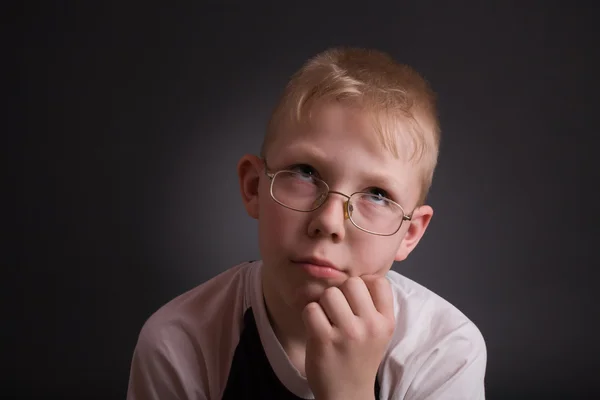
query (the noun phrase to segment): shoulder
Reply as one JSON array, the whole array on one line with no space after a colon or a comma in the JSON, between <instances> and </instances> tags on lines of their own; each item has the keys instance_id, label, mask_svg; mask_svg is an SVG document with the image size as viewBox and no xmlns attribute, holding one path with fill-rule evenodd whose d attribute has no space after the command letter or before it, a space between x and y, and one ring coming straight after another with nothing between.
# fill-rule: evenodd
<instances>
[{"instance_id":1,"label":"shoulder","mask_svg":"<svg viewBox=\"0 0 600 400\"><path fill-rule=\"evenodd\" d=\"M162 306L148 318L142 329L142 333L157 333L170 326L185 327L196 326L208 323L216 316L222 316L223 308L231 310L245 302L245 290L252 263L246 262L232 267L201 284L177 296Z\"/></svg>"},{"instance_id":2,"label":"shoulder","mask_svg":"<svg viewBox=\"0 0 600 400\"><path fill-rule=\"evenodd\" d=\"M474 341L484 340L481 333L474 323L460 310L451 303L436 293L420 284L394 271L389 271L387 275L394 293L395 309L398 318L397 325L402 328L405 335L417 335L424 340L438 336L442 336L449 332L459 329L467 332Z\"/></svg>"},{"instance_id":3,"label":"shoulder","mask_svg":"<svg viewBox=\"0 0 600 400\"><path fill-rule=\"evenodd\" d=\"M145 390L138 387L154 387L161 390L163 394L172 392L217 393L227 372L243 323L243 314L248 305L248 287L254 264L247 262L235 266L167 302L149 317L142 326L136 345L130 373L130 392ZM157 397L148 394L141 397L152 398Z\"/></svg>"},{"instance_id":4,"label":"shoulder","mask_svg":"<svg viewBox=\"0 0 600 400\"><path fill-rule=\"evenodd\" d=\"M157 345L176 340L178 344L208 340L213 333L222 328L230 332L235 329L249 303L247 286L251 281L250 277L254 264L250 262L245 262L232 267L169 301L161 307L148 318L141 329L140 338L145 340L148 344Z\"/></svg>"},{"instance_id":5,"label":"shoulder","mask_svg":"<svg viewBox=\"0 0 600 400\"><path fill-rule=\"evenodd\" d=\"M436 393L443 398L454 398L477 399L483 398L483 383L487 360L487 352L485 340L477 325L454 305L429 289L394 271L390 271L388 275L394 294L396 317L396 329L386 357L386 371L395 374L402 370L403 379L401 383L395 381L396 388L409 398L413 395L426 392Z\"/></svg>"}]
</instances>

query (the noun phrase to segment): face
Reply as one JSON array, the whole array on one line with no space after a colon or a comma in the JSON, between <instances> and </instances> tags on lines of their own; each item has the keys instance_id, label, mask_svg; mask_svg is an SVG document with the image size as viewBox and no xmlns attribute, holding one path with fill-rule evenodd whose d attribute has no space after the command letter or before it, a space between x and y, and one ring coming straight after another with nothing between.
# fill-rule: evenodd
<instances>
[{"instance_id":1,"label":"face","mask_svg":"<svg viewBox=\"0 0 600 400\"><path fill-rule=\"evenodd\" d=\"M275 293L278 300L299 311L309 302L317 300L327 287L341 285L348 277L367 275L384 275L390 268L394 260L403 260L416 245L423 233L432 214L430 207L422 206L414 210L412 221L404 221L399 231L390 236L379 236L359 230L344 214L344 205L347 197L331 193L319 209L309 212L299 212L286 208L274 201L270 194L271 181L265 173L265 164L254 156L245 156L238 166L243 197L249 214L258 219L260 252L263 260L263 281L265 292ZM269 147L266 156L269 172L287 169L301 172L306 177L318 177L328 184L330 190L350 195L356 192L367 192L386 197L401 205L407 214L412 213L419 198L419 181L416 166L393 155L380 145L367 117L356 110L339 104L327 104L314 109L310 126L288 126ZM315 269L310 261L331 263L333 270Z\"/></svg>"}]
</instances>

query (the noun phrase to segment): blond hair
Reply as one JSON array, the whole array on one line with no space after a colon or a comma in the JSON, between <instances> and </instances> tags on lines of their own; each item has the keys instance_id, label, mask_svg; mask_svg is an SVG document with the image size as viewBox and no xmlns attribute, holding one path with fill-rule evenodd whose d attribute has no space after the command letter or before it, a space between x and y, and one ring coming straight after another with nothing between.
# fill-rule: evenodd
<instances>
[{"instance_id":1,"label":"blond hair","mask_svg":"<svg viewBox=\"0 0 600 400\"><path fill-rule=\"evenodd\" d=\"M267 148L274 139L283 122L300 123L310 117L311 108L316 101L336 101L346 104L358 106L372 116L375 131L382 146L396 157L400 157L400 151L408 152L408 158L419 166L420 173L421 191L418 205L423 204L431 186L433 175L437 162L440 137L440 131L436 107L436 97L429 85L413 68L396 62L387 54L378 50L354 48L332 48L318 54L309 60L292 76L285 89L270 118L261 150L263 157ZM399 143L400 138L409 139L409 147L400 149ZM399 135L400 131L409 135Z\"/></svg>"}]
</instances>

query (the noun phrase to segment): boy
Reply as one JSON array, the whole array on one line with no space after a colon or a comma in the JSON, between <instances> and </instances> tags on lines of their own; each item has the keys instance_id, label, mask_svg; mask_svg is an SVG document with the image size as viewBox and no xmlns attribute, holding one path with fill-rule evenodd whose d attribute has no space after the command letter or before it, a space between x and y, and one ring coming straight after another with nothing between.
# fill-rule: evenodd
<instances>
[{"instance_id":1,"label":"boy","mask_svg":"<svg viewBox=\"0 0 600 400\"><path fill-rule=\"evenodd\" d=\"M416 246L428 226L434 210L424 203L437 161L439 133L434 96L425 81L411 68L398 64L385 54L374 50L339 48L327 50L311 59L292 77L269 122L260 157L245 155L237 165L242 200L249 215L258 220L261 261L239 264L171 301L151 316L142 328L132 361L127 399L284 399L315 398L320 400L383 399L483 399L487 348L480 332L466 316L439 296L390 269L394 260L403 261Z\"/></svg>"}]
</instances>

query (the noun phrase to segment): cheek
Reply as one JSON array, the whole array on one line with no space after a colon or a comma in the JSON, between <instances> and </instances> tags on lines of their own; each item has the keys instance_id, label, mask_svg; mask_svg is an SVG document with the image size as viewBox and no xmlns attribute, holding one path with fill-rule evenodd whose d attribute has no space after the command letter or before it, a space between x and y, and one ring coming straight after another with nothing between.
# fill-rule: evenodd
<instances>
[{"instance_id":1,"label":"cheek","mask_svg":"<svg viewBox=\"0 0 600 400\"><path fill-rule=\"evenodd\" d=\"M277 204L273 201L269 201L261 207L259 222L262 228L264 234L274 239L279 237L285 233L287 224L286 223L289 218L286 214L283 207Z\"/></svg>"},{"instance_id":2,"label":"cheek","mask_svg":"<svg viewBox=\"0 0 600 400\"><path fill-rule=\"evenodd\" d=\"M270 199L266 199L260 205L260 211L258 223L259 227L259 236L261 251L265 252L264 258L269 256L267 255L279 252L295 242L294 238L297 238L297 232L300 228L301 218L292 211L281 206Z\"/></svg>"},{"instance_id":3,"label":"cheek","mask_svg":"<svg viewBox=\"0 0 600 400\"><path fill-rule=\"evenodd\" d=\"M389 270L393 263L398 248L400 240L396 238L381 237L374 236L367 238L363 238L362 242L353 246L354 262L360 264L355 266L357 271L360 271L360 274L374 274L383 275Z\"/></svg>"}]
</instances>

